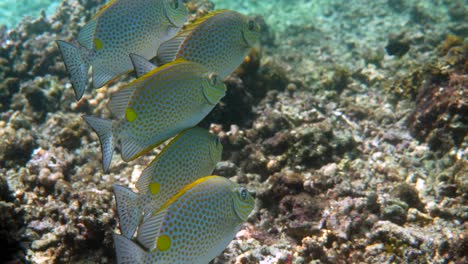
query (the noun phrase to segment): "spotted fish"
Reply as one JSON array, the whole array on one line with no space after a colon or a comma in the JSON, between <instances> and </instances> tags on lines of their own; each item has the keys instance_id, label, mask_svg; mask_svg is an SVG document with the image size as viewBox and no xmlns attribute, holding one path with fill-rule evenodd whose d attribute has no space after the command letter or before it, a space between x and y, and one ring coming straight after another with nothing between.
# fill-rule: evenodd
<instances>
[{"instance_id":1,"label":"spotted fish","mask_svg":"<svg viewBox=\"0 0 468 264\"><path fill-rule=\"evenodd\" d=\"M161 63L166 63L178 58L183 58L186 60L201 63L209 69L218 73L222 79L230 74L240 65L251 48L258 42L260 34L260 27L253 19L234 11L228 10L219 10L211 13L199 19L181 31L174 37L160 46L157 57Z\"/></svg>"},{"instance_id":2,"label":"spotted fish","mask_svg":"<svg viewBox=\"0 0 468 264\"><path fill-rule=\"evenodd\" d=\"M158 210L145 219L139 227L137 240L144 248L121 235L114 234L114 239L118 263L192 263L196 264L207 263L222 252L233 238L254 208L255 198L244 188L226 178L218 176L205 176L186 186L169 200Z\"/></svg>"},{"instance_id":3,"label":"spotted fish","mask_svg":"<svg viewBox=\"0 0 468 264\"><path fill-rule=\"evenodd\" d=\"M132 70L132 64L128 54L134 53L149 59L153 58L156 54L160 44L176 34L187 19L188 13L181 0L112 0L91 19L79 33L78 37L79 47L63 41L57 41L72 83L77 99L81 98L87 86L89 68L92 66L93 72L93 84L95 88L101 87L111 80L122 74Z\"/></svg>"},{"instance_id":4,"label":"spotted fish","mask_svg":"<svg viewBox=\"0 0 468 264\"><path fill-rule=\"evenodd\" d=\"M162 150L142 173L136 185L139 193L135 193L128 188L118 185L113 186L117 204L117 210L120 221L120 227L123 235L128 238L132 237L136 229L142 218L143 212L153 212L161 207L163 203L178 192L184 187L197 179L207 175L210 175L221 158L222 149L223 149L218 137L199 127L194 127L183 132L178 135Z\"/></svg>"},{"instance_id":5,"label":"spotted fish","mask_svg":"<svg viewBox=\"0 0 468 264\"><path fill-rule=\"evenodd\" d=\"M226 87L216 74L211 72L200 64L180 59L160 67L154 68L122 89L111 96L109 107L112 113L120 119L112 121L90 116L83 117L87 122L97 133L101 142L104 171L108 171L113 153L115 144L120 145L122 159L127 162L144 154L156 146L186 129L194 126L208 114L225 94Z\"/></svg>"}]
</instances>

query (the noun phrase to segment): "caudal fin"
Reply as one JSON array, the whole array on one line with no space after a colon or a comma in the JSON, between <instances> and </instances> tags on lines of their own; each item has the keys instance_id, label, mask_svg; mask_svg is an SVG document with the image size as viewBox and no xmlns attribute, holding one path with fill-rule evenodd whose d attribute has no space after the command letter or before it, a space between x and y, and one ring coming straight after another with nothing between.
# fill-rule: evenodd
<instances>
[{"instance_id":1,"label":"caudal fin","mask_svg":"<svg viewBox=\"0 0 468 264\"><path fill-rule=\"evenodd\" d=\"M114 241L117 259L117 264L125 264L144 263L144 260L146 253L144 250L135 243L129 239L123 236L114 233L113 237Z\"/></svg>"},{"instance_id":2,"label":"caudal fin","mask_svg":"<svg viewBox=\"0 0 468 264\"><path fill-rule=\"evenodd\" d=\"M81 99L87 86L88 78L88 73L90 66L83 57L84 55L81 49L71 44L64 41L58 40L57 44L62 55L66 68L70 75L70 80L74 89L75 95L77 100Z\"/></svg>"},{"instance_id":3,"label":"caudal fin","mask_svg":"<svg viewBox=\"0 0 468 264\"><path fill-rule=\"evenodd\" d=\"M138 204L138 194L123 186L118 185L114 184L113 189L116 201L117 207L117 211L119 218L120 222L121 234L127 238L131 239L137 228L140 221L142 217L142 213L141 208Z\"/></svg>"},{"instance_id":4,"label":"caudal fin","mask_svg":"<svg viewBox=\"0 0 468 264\"><path fill-rule=\"evenodd\" d=\"M130 54L130 58L132 62L134 69L136 73L137 78L141 77L142 76L156 68L157 66L151 63L150 61L143 57L139 55L135 54Z\"/></svg>"},{"instance_id":5,"label":"caudal fin","mask_svg":"<svg viewBox=\"0 0 468 264\"><path fill-rule=\"evenodd\" d=\"M92 128L97 134L101 143L102 159L103 166L104 172L108 172L113 155L114 147L112 129L112 121L96 117L90 116L83 116L83 118Z\"/></svg>"}]
</instances>

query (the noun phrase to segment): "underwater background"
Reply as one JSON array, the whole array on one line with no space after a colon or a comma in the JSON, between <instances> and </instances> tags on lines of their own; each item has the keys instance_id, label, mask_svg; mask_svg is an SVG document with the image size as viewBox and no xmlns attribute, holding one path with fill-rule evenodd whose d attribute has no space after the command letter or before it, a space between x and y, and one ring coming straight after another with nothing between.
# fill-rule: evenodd
<instances>
[{"instance_id":1,"label":"underwater background","mask_svg":"<svg viewBox=\"0 0 468 264\"><path fill-rule=\"evenodd\" d=\"M255 17L262 25L261 43L225 82L229 90L220 103L201 123L219 136L224 147L222 161L217 164L214 174L227 177L257 192L257 208L228 247L213 263L466 263L468 259L468 172L467 151L468 111L467 78L468 36L467 2L462 0L407 1L397 0L312 1L302 0L213 1L191 0L186 2L190 12L190 21L212 10L227 8ZM157 150L128 164L115 157L109 173L102 172L98 137L80 117L84 115L111 116L106 107L109 95L133 77L122 77L120 82L87 93L77 102L55 40L73 40L84 25L107 1L101 0L63 1L1 0L0 6L0 58L0 263L115 263L112 235L118 224L111 186L115 183L134 188L138 176L156 154Z\"/></svg>"}]
</instances>

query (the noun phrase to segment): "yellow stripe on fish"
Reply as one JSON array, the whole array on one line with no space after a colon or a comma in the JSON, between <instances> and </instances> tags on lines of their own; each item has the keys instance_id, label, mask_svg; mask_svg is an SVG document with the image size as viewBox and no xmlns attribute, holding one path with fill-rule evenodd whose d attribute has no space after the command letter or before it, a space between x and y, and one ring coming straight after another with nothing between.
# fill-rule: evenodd
<instances>
[{"instance_id":1,"label":"yellow stripe on fish","mask_svg":"<svg viewBox=\"0 0 468 264\"><path fill-rule=\"evenodd\" d=\"M83 117L96 132L100 138L103 155L103 168L107 172L111 161L115 143L120 144L121 153L123 161L130 161L142 155L161 143L186 129L194 126L202 120L214 107L225 94L226 87L217 76L200 64L179 59L166 65L153 69L112 95L109 106L113 114L120 119L112 121L89 116Z\"/></svg>"},{"instance_id":2,"label":"yellow stripe on fish","mask_svg":"<svg viewBox=\"0 0 468 264\"><path fill-rule=\"evenodd\" d=\"M233 238L254 208L255 200L245 188L223 177L215 176L205 176L186 186L165 203L161 209L148 216L139 227L137 239L143 248L139 246L134 242L123 236L114 234L114 238L118 263L207 263L220 254ZM248 208L247 210L239 208L239 206Z\"/></svg>"},{"instance_id":3,"label":"yellow stripe on fish","mask_svg":"<svg viewBox=\"0 0 468 264\"><path fill-rule=\"evenodd\" d=\"M204 129L198 127L194 127L183 132L178 135L162 150L142 173L136 185L139 193L135 193L124 186L114 185L114 192L116 199L121 231L124 236L128 238L132 237L141 219L144 212L152 212L159 209L163 204L180 191L183 187L188 185L199 178L212 173L217 163L221 160L222 148L219 138Z\"/></svg>"},{"instance_id":4,"label":"yellow stripe on fish","mask_svg":"<svg viewBox=\"0 0 468 264\"><path fill-rule=\"evenodd\" d=\"M260 35L260 27L253 19L234 11L228 10L219 10L211 13L205 16L200 18L186 28L181 31L174 37L161 45L158 51L158 58L162 63L166 63L178 58L182 58L186 60L201 63L209 69L218 73L222 79L230 74L240 65L251 48L258 42Z\"/></svg>"},{"instance_id":5,"label":"yellow stripe on fish","mask_svg":"<svg viewBox=\"0 0 468 264\"><path fill-rule=\"evenodd\" d=\"M57 42L60 49L72 83L77 99L81 98L87 86L89 69L92 65L93 73L93 88L99 88L119 76L133 69L129 54L135 53L149 60L154 57L160 44L173 36L180 30L188 15L187 10L181 0L113 0L104 6L83 28L78 35L78 41L81 46L77 47L69 43L62 41Z\"/></svg>"}]
</instances>

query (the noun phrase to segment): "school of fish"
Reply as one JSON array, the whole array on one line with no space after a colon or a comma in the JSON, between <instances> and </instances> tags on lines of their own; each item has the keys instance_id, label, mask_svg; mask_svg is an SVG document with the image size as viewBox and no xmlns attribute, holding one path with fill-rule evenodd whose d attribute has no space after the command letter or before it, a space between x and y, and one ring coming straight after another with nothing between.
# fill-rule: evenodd
<instances>
[{"instance_id":1,"label":"school of fish","mask_svg":"<svg viewBox=\"0 0 468 264\"><path fill-rule=\"evenodd\" d=\"M117 263L207 263L220 254L234 237L255 207L255 195L242 186L224 177L211 175L217 163L221 160L223 148L218 137L197 125L217 104L226 95L226 87L222 80L230 75L242 62L250 50L260 41L260 27L254 19L234 11L224 10L213 11L187 25L188 11L182 0L110 0L82 29L74 42L58 40L57 44L68 72L77 100L81 99L88 87L98 88L110 84L122 75L134 71L137 78L112 94L108 104L112 119L89 116L82 117L96 133L101 143L102 165L105 172L110 171L114 150L118 148L124 161L134 160L165 142L169 142L142 172L136 184L137 193L121 184L113 186L120 226L120 234L114 234Z\"/></svg>"}]
</instances>

